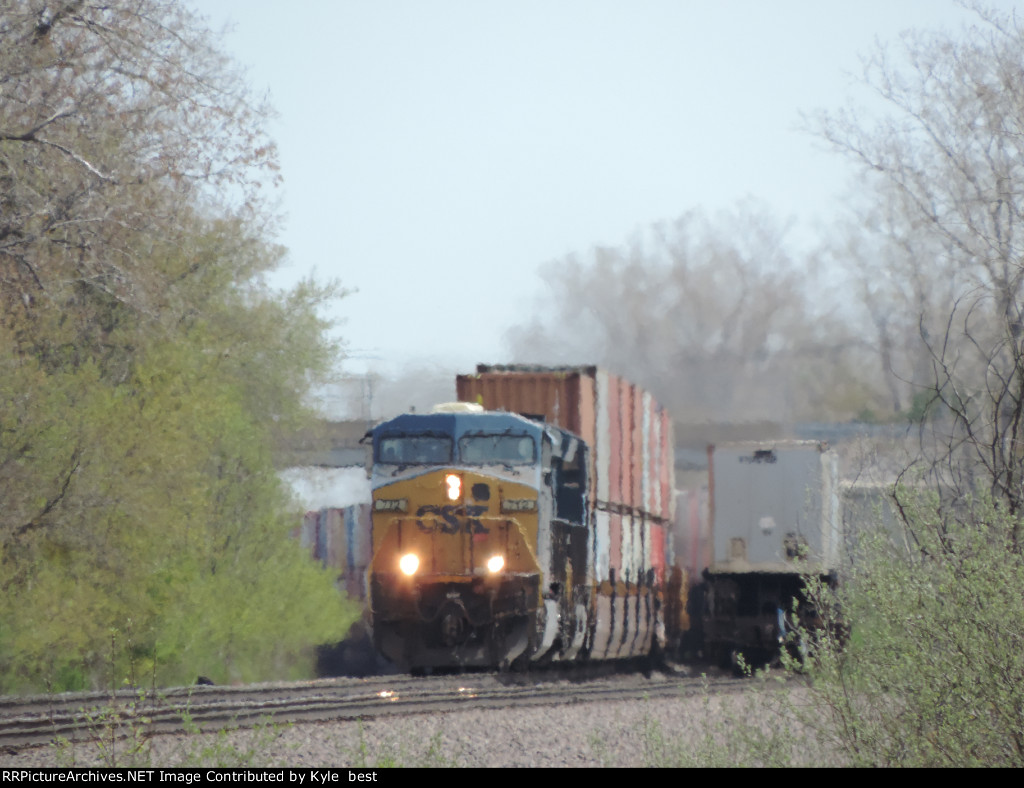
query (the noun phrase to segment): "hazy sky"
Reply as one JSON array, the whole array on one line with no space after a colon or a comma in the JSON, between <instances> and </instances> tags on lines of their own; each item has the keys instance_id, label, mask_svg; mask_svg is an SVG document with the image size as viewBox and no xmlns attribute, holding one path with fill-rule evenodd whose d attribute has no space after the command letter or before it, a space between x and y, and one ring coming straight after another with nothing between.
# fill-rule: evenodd
<instances>
[{"instance_id":1,"label":"hazy sky","mask_svg":"<svg viewBox=\"0 0 1024 788\"><path fill-rule=\"evenodd\" d=\"M850 169L800 128L800 113L862 100L852 80L875 39L894 40L906 27L957 27L971 15L945 0L463 0L292 0L192 0L214 29L231 22L225 49L247 68L254 91L267 92L281 116L272 127L282 155L287 223L280 241L290 249L290 265L273 281L285 286L313 272L359 290L337 306L351 355L346 370L391 372L412 362L468 371L479 361L498 363L510 360L503 333L530 313L542 286L538 266L599 244L620 245L636 230L700 206L712 215L750 195L771 207L780 219L798 219L797 235L830 218L849 181Z\"/></svg>"}]
</instances>

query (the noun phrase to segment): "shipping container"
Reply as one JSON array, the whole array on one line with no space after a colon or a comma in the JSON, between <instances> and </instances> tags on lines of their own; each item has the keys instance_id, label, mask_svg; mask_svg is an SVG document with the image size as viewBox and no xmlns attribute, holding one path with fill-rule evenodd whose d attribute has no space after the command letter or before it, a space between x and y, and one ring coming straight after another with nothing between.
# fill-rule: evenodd
<instances>
[{"instance_id":1,"label":"shipping container","mask_svg":"<svg viewBox=\"0 0 1024 788\"><path fill-rule=\"evenodd\" d=\"M312 558L337 573L336 583L350 598L361 601L366 599L366 572L371 559L370 527L370 504L355 504L344 507L326 507L305 513L298 539L303 548L307 549Z\"/></svg>"}]
</instances>

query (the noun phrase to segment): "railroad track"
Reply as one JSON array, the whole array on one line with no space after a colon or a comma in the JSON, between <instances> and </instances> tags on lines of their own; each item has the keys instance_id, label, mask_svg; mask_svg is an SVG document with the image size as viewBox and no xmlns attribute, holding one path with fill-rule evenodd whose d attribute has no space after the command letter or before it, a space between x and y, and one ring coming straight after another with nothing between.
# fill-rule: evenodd
<instances>
[{"instance_id":1,"label":"railroad track","mask_svg":"<svg viewBox=\"0 0 1024 788\"><path fill-rule=\"evenodd\" d=\"M728 677L695 678L658 674L647 677L631 674L580 681L551 680L544 676L520 678L517 683L507 683L506 677L489 674L421 678L389 676L366 679L336 679L236 687L207 686L143 692L124 690L113 693L72 693L56 695L0 698L0 748L10 751L64 740L73 742L141 734L146 736L194 731L213 732L225 729L250 727L260 723L318 722L470 709L690 696L707 686L711 692L737 691L745 686L745 680Z\"/></svg>"}]
</instances>

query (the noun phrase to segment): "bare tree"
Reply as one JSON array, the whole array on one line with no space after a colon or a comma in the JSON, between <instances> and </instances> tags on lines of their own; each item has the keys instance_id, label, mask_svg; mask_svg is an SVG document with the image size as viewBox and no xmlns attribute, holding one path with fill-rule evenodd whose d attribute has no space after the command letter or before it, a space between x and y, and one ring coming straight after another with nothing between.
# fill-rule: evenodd
<instances>
[{"instance_id":1,"label":"bare tree","mask_svg":"<svg viewBox=\"0 0 1024 788\"><path fill-rule=\"evenodd\" d=\"M912 422L920 421L925 406L931 401L932 365L926 343L942 331L945 321L942 317L954 299L961 275L942 238L934 236L921 221L908 221L902 194L888 184L880 182L868 201L863 194L854 195L855 210L852 217L826 242L825 253L836 268L847 272L851 297L845 302L853 322L861 326L868 345L874 349L880 375L888 395L883 419L909 417ZM921 316L928 316L928 321L922 323Z\"/></svg>"},{"instance_id":2,"label":"bare tree","mask_svg":"<svg viewBox=\"0 0 1024 788\"><path fill-rule=\"evenodd\" d=\"M865 80L886 103L891 112L874 126L849 111L820 115L820 134L837 150L861 164L887 208L882 234L888 242L883 256L862 280L879 314L901 311L917 326L919 357L927 361L927 378L922 381L920 366L912 379L932 406L922 445L922 457L936 482L961 494L987 491L1015 517L1024 506L1024 338L1022 334L1024 279L1024 34L1016 19L977 6L978 23L958 35L920 31L904 34L898 59L883 47L865 63ZM1021 548L1019 525L1013 543Z\"/></svg>"},{"instance_id":3,"label":"bare tree","mask_svg":"<svg viewBox=\"0 0 1024 788\"><path fill-rule=\"evenodd\" d=\"M166 244L199 205L218 199L238 211L260 211L259 186L267 177L276 178L276 153L263 128L264 107L253 100L212 39L181 4L170 0L118 0L101 4L84 0L0 0L0 233L0 298L9 320L15 306L25 313L48 302L59 306L94 297L125 304L132 309L153 312L169 279L155 275L148 263L156 230Z\"/></svg>"},{"instance_id":4,"label":"bare tree","mask_svg":"<svg viewBox=\"0 0 1024 788\"><path fill-rule=\"evenodd\" d=\"M713 221L695 211L638 235L623 248L596 248L589 256L574 255L549 265L544 274L548 290L533 322L512 333L515 354L524 361L571 362L598 361L643 382L682 419L720 420L816 418L839 412L849 416L862 409L871 391L850 361L859 346L825 303L812 303L810 270L793 259L787 248L784 231L764 209L747 203Z\"/></svg>"}]
</instances>

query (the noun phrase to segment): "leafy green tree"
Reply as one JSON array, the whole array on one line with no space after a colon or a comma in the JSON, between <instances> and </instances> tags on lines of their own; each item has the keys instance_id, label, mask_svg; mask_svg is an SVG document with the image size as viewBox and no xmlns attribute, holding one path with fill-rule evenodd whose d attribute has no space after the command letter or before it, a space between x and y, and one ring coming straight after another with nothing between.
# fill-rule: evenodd
<instances>
[{"instance_id":1,"label":"leafy green tree","mask_svg":"<svg viewBox=\"0 0 1024 788\"><path fill-rule=\"evenodd\" d=\"M305 646L338 638L354 612L345 608L329 577L309 562L289 535L299 518L278 481L273 460L274 410L258 408L254 401L273 404L283 391L290 366L265 358L268 345L216 342L206 329L155 341L138 352L128 380L112 386L92 363L54 372L33 359L9 358L8 365L16 374L3 379L4 416L13 412L6 404L21 404L18 422L4 421L1 470L13 504L2 513L4 640L15 686L34 686L55 675L76 675L83 684L99 684L110 670L109 631L122 630L121 674L134 659L139 673L148 666L162 682L189 680L189 673L238 678L281 676L281 664ZM295 357L278 348L293 363L311 337L282 319L275 325L295 332ZM254 391L256 374L244 375L249 367L261 369L267 385ZM281 319L286 304L271 311Z\"/></svg>"},{"instance_id":2,"label":"leafy green tree","mask_svg":"<svg viewBox=\"0 0 1024 788\"><path fill-rule=\"evenodd\" d=\"M340 348L328 338L323 309L344 292L307 281L283 295L266 289L260 277L278 265L285 251L272 243L273 219L259 189L276 181L275 151L262 126L267 110L252 101L202 25L177 3L162 0L108 2L1 0L0 9L0 351L0 479L5 501L0 518L0 691L105 686L122 681L184 682L203 674L218 680L280 677L310 669L312 645L338 639L357 612L343 602L329 575L307 559L290 535L300 517L278 478L275 451L281 437L311 418L303 404L311 386L330 373Z\"/></svg>"}]
</instances>

